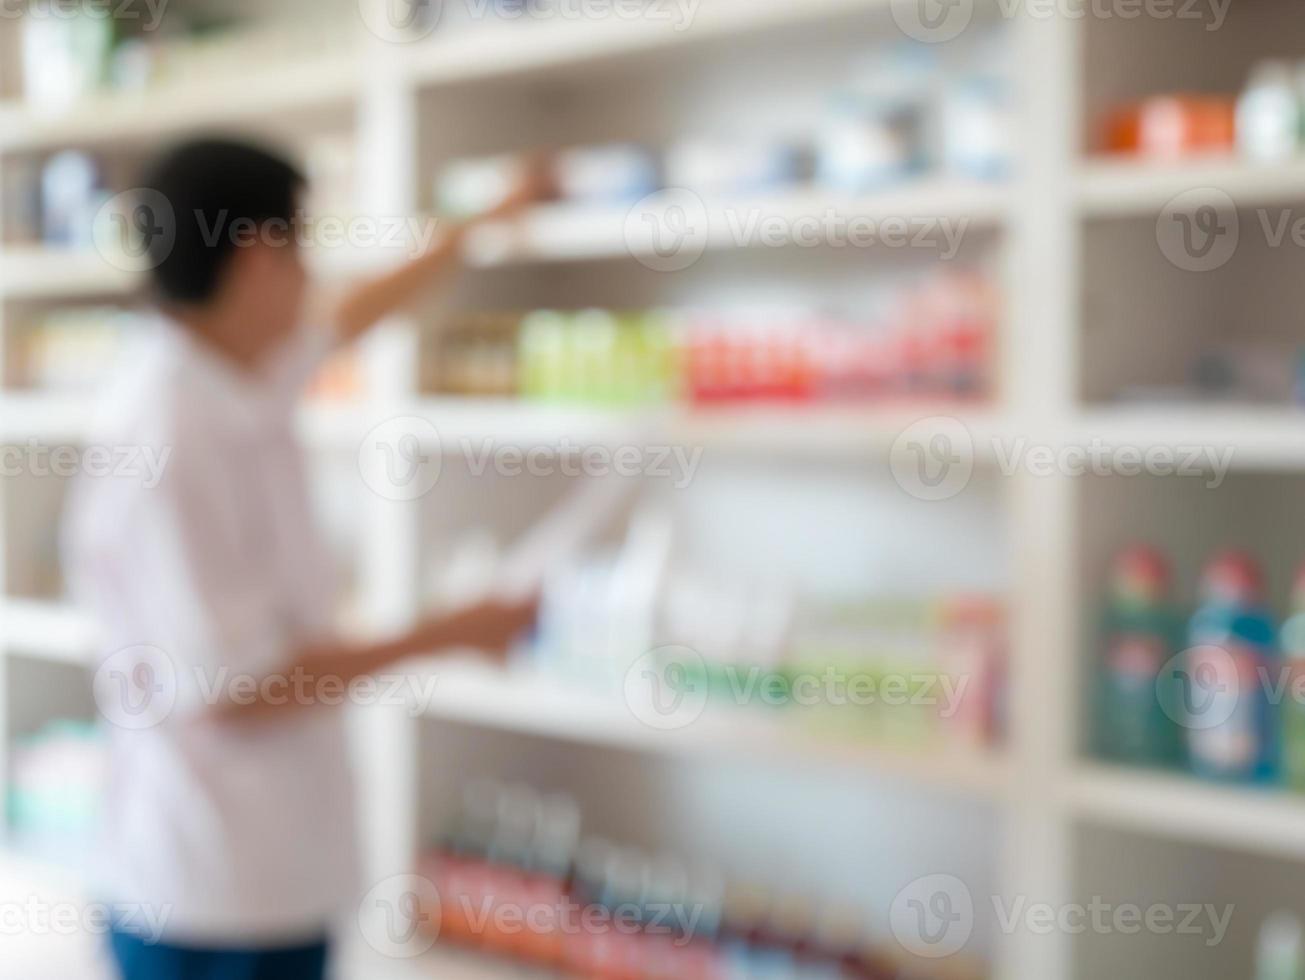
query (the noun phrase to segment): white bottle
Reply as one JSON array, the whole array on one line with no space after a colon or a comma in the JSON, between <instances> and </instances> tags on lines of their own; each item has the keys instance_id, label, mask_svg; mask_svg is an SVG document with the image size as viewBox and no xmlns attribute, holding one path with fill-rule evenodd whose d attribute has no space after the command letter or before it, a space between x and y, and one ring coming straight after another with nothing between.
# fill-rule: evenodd
<instances>
[{"instance_id":1,"label":"white bottle","mask_svg":"<svg viewBox=\"0 0 1305 980\"><path fill-rule=\"evenodd\" d=\"M1305 976L1305 952L1303 948L1302 928L1300 920L1291 912L1279 911L1268 917L1261 927L1257 947L1255 980L1302 980Z\"/></svg>"},{"instance_id":2,"label":"white bottle","mask_svg":"<svg viewBox=\"0 0 1305 980\"><path fill-rule=\"evenodd\" d=\"M1281 61L1264 61L1255 68L1237 106L1237 139L1239 150L1249 159L1260 162L1276 162L1291 158L1297 151L1300 139L1301 119L1301 105L1297 98L1296 87L1290 65Z\"/></svg>"}]
</instances>

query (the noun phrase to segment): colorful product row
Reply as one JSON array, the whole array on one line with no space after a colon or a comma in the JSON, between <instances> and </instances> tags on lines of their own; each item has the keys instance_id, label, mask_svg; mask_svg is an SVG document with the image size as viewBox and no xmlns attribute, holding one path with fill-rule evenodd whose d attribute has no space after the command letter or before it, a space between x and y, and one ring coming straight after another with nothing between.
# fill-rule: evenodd
<instances>
[{"instance_id":1,"label":"colorful product row","mask_svg":"<svg viewBox=\"0 0 1305 980\"><path fill-rule=\"evenodd\" d=\"M441 393L487 396L519 395L532 401L594 404L637 405L684 401L701 404L760 401L898 400L971 401L985 397L993 387L990 368L998 305L988 282L976 275L952 272L899 295L886 316L862 322L812 314L804 316L680 313L618 313L596 310L567 313L551 311L466 319L445 332L425 373L424 385Z\"/></svg>"},{"instance_id":2,"label":"colorful product row","mask_svg":"<svg viewBox=\"0 0 1305 980\"><path fill-rule=\"evenodd\" d=\"M989 747L999 742L1004 729L1006 660L1005 614L1001 602L984 595L932 600L870 599L854 604L803 603L787 625L778 650L770 659L743 651L722 657L701 653L712 649L706 636L688 657L676 654L684 648L668 647L660 675L681 687L681 695L704 689L711 704L746 705L782 711L811 728L842 737L868 737L880 742L924 743L938 739L973 748Z\"/></svg>"},{"instance_id":3,"label":"colorful product row","mask_svg":"<svg viewBox=\"0 0 1305 980\"><path fill-rule=\"evenodd\" d=\"M1248 159L1261 162L1282 162L1305 152L1305 64L1274 60L1256 64L1240 97L1221 95L1168 94L1149 98L1113 110L1106 118L1102 141L1105 152L1167 157L1236 151Z\"/></svg>"},{"instance_id":4,"label":"colorful product row","mask_svg":"<svg viewBox=\"0 0 1305 980\"><path fill-rule=\"evenodd\" d=\"M720 877L674 858L654 857L601 840L581 837L580 810L570 797L542 796L527 787L480 783L469 788L454 827L420 863L419 874L434 886L424 911L441 940L592 980L890 980L906 976L923 980L979 976L980 972L951 958L945 967L914 961L870 938L859 911L727 884Z\"/></svg>"},{"instance_id":5,"label":"colorful product row","mask_svg":"<svg viewBox=\"0 0 1305 980\"><path fill-rule=\"evenodd\" d=\"M1104 617L1102 657L1097 675L1096 751L1115 761L1186 769L1208 779L1238 782L1280 783L1305 792L1305 572L1297 579L1292 612L1280 625L1268 605L1264 577L1257 561L1243 552L1228 552L1211 559L1203 574L1198 606L1184 625L1172 598L1172 575L1166 559L1154 549L1137 546L1116 558Z\"/></svg>"}]
</instances>

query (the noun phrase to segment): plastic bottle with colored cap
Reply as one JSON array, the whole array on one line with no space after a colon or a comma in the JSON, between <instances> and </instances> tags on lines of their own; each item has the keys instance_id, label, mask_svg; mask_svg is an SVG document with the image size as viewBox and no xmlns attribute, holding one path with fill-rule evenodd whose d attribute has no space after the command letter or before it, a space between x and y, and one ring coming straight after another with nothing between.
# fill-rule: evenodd
<instances>
[{"instance_id":1,"label":"plastic bottle with colored cap","mask_svg":"<svg viewBox=\"0 0 1305 980\"><path fill-rule=\"evenodd\" d=\"M1096 726L1096 741L1099 754L1109 760L1140 765L1179 766L1183 755L1183 736L1171 706L1177 702L1164 688L1176 680L1165 670L1177 650L1177 618L1170 602L1172 578L1168 563L1157 550L1146 547L1133 547L1117 556L1112 567L1103 628L1103 653L1098 670Z\"/></svg>"},{"instance_id":2,"label":"plastic bottle with colored cap","mask_svg":"<svg viewBox=\"0 0 1305 980\"><path fill-rule=\"evenodd\" d=\"M1217 780L1267 782L1276 779L1278 764L1276 712L1269 695L1279 661L1274 620L1265 607L1263 579L1256 561L1242 552L1228 552L1208 563L1202 580L1202 604L1191 621L1188 646L1179 673L1189 764L1194 773Z\"/></svg>"}]
</instances>

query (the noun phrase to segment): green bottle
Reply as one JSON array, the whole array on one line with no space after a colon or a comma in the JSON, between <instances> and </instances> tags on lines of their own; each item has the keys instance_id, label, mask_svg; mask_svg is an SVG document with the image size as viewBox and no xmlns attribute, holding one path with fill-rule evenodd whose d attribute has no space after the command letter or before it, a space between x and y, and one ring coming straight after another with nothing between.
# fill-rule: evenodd
<instances>
[{"instance_id":1,"label":"green bottle","mask_svg":"<svg viewBox=\"0 0 1305 980\"><path fill-rule=\"evenodd\" d=\"M1136 546L1121 553L1114 562L1104 620L1102 657L1097 672L1096 744L1099 754L1107 759L1128 764L1173 767L1182 763L1181 729L1172 714L1173 700L1165 696L1166 666L1177 651L1178 620L1170 604L1171 574L1166 561L1156 550Z\"/></svg>"},{"instance_id":2,"label":"green bottle","mask_svg":"<svg viewBox=\"0 0 1305 980\"><path fill-rule=\"evenodd\" d=\"M1286 683L1281 707L1283 776L1289 787L1295 790L1305 792L1305 697L1305 631L1305 566L1296 575L1292 599L1292 614L1281 626L1280 639Z\"/></svg>"}]
</instances>

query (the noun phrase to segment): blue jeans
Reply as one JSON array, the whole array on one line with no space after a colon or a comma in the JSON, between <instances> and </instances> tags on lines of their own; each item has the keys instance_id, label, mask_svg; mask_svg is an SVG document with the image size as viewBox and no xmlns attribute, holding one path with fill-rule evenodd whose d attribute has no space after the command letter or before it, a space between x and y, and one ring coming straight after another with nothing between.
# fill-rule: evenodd
<instances>
[{"instance_id":1,"label":"blue jeans","mask_svg":"<svg viewBox=\"0 0 1305 980\"><path fill-rule=\"evenodd\" d=\"M122 980L325 980L329 945L324 941L297 947L259 949L204 949L151 944L132 934L114 930L111 935L112 953Z\"/></svg>"}]
</instances>

